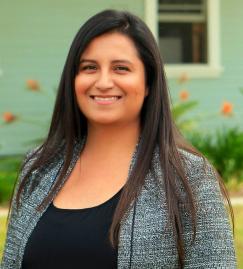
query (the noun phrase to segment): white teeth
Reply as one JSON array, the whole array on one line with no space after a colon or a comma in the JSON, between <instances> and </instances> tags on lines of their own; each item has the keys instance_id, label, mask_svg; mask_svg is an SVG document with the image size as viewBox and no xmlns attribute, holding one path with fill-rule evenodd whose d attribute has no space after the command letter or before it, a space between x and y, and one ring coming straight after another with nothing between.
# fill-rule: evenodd
<instances>
[{"instance_id":1,"label":"white teeth","mask_svg":"<svg viewBox=\"0 0 243 269\"><path fill-rule=\"evenodd\" d=\"M98 101L111 101L119 99L119 97L118 96L106 97L100 97L94 96L94 99Z\"/></svg>"}]
</instances>

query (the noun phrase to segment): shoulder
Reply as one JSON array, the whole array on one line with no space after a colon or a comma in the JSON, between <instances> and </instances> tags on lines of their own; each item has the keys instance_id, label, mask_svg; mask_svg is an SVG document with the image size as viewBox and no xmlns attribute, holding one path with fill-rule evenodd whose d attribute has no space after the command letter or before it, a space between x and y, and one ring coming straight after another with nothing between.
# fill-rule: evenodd
<instances>
[{"instance_id":1,"label":"shoulder","mask_svg":"<svg viewBox=\"0 0 243 269\"><path fill-rule=\"evenodd\" d=\"M185 164L188 168L193 168L200 167L204 164L206 159L204 157L191 152L187 151L183 149L179 148L178 151L181 157Z\"/></svg>"},{"instance_id":2,"label":"shoulder","mask_svg":"<svg viewBox=\"0 0 243 269\"><path fill-rule=\"evenodd\" d=\"M215 169L209 162L205 157L197 155L187 151L179 149L179 152L182 158L186 175L189 183L195 196L198 201L202 199L206 201L209 197L213 198L213 197L217 200L221 200L222 198L219 182L219 177L218 179L217 173Z\"/></svg>"},{"instance_id":3,"label":"shoulder","mask_svg":"<svg viewBox=\"0 0 243 269\"><path fill-rule=\"evenodd\" d=\"M197 177L206 176L213 176L217 175L215 173L216 171L212 165L204 156L195 154L188 151L182 149L178 149L182 162L184 166L185 171L187 175L193 177L193 176Z\"/></svg>"}]
</instances>

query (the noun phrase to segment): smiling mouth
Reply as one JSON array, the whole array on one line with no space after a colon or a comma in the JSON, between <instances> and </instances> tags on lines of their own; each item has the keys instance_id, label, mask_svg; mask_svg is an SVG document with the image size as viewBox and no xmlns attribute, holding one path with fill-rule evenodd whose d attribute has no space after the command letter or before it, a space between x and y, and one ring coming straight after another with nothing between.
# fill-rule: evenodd
<instances>
[{"instance_id":1,"label":"smiling mouth","mask_svg":"<svg viewBox=\"0 0 243 269\"><path fill-rule=\"evenodd\" d=\"M95 96L91 95L90 97L95 100L98 101L113 101L117 100L121 98L121 96Z\"/></svg>"},{"instance_id":2,"label":"smiling mouth","mask_svg":"<svg viewBox=\"0 0 243 269\"><path fill-rule=\"evenodd\" d=\"M98 104L102 105L106 105L115 103L117 101L123 97L121 96L101 96L91 95L90 97Z\"/></svg>"}]
</instances>

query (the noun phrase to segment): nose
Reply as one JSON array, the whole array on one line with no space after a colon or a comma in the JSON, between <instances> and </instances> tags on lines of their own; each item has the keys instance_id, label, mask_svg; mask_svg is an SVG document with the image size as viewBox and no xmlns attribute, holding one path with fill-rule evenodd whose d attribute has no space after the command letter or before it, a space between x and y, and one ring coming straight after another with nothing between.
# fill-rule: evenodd
<instances>
[{"instance_id":1,"label":"nose","mask_svg":"<svg viewBox=\"0 0 243 269\"><path fill-rule=\"evenodd\" d=\"M104 71L100 71L98 75L97 79L95 83L95 87L100 90L105 90L113 88L114 84L111 74L110 75L109 71L103 70Z\"/></svg>"}]
</instances>

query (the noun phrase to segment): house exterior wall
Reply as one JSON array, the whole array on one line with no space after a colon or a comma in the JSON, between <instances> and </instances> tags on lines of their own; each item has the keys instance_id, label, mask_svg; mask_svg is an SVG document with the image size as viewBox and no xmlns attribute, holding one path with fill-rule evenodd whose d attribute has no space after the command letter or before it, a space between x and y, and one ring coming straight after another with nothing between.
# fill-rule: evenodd
<instances>
[{"instance_id":1,"label":"house exterior wall","mask_svg":"<svg viewBox=\"0 0 243 269\"><path fill-rule=\"evenodd\" d=\"M106 8L126 9L143 18L145 17L144 6L145 0L135 0L131 1L125 0L72 0L68 1L58 0L49 1L45 0L37 2L29 0L17 1L13 4L6 0L0 0L0 114L6 111L10 111L18 116L18 120L11 124L3 124L2 119L0 125L0 155L22 153L33 146L29 142L45 135L47 131L48 125L54 102L54 90L57 86L71 41L79 28L91 15ZM220 0L220 29L221 51L221 62L224 70L218 78L204 79L192 79L184 85L178 85L177 79L169 79L169 86L173 101L177 98L178 92L182 88L189 90L191 99L196 99L200 101L199 106L188 115L190 116L196 114L205 114L205 120L200 122L200 126L207 131L215 130L215 127L236 126L242 126L243 110L243 98L238 89L243 86L243 72L242 49L243 39L241 28L243 24L243 18L241 12L243 8L243 2L239 0L230 1L226 0ZM221 104L225 100L234 103L234 115L230 118L220 117L219 112ZM27 79L35 79L40 83L41 91L37 92L27 90L25 85Z\"/></svg>"}]
</instances>

